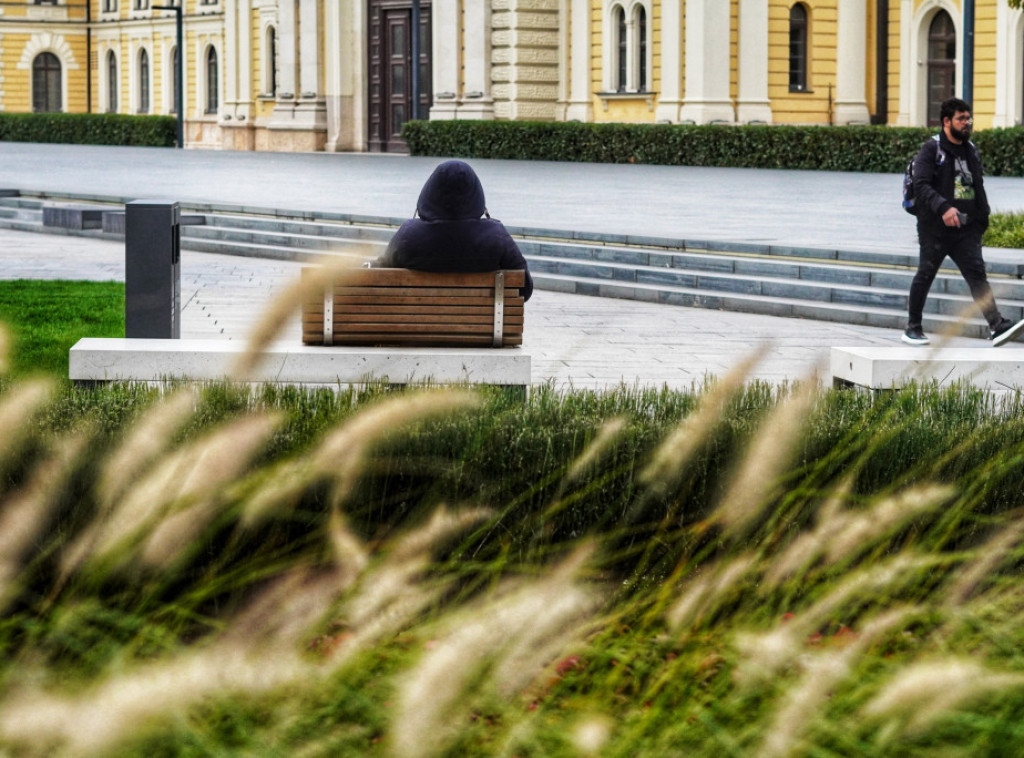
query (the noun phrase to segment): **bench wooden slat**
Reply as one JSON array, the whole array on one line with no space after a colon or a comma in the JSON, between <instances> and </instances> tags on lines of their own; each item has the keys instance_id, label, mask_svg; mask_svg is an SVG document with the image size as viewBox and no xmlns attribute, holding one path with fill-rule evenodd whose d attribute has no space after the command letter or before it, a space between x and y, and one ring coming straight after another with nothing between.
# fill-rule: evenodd
<instances>
[{"instance_id":1,"label":"bench wooden slat","mask_svg":"<svg viewBox=\"0 0 1024 758\"><path fill-rule=\"evenodd\" d=\"M491 335L448 334L444 335L430 334L419 334L397 335L390 333L364 333L362 334L346 334L342 342L337 343L344 345L405 346L431 346L435 347L460 346L492 347ZM322 338L322 332L303 332L303 341L308 344L319 345ZM522 346L522 335L514 335L503 336L503 346Z\"/></svg>"},{"instance_id":2,"label":"bench wooden slat","mask_svg":"<svg viewBox=\"0 0 1024 758\"><path fill-rule=\"evenodd\" d=\"M437 273L411 270L407 269L358 268L347 270L338 277L338 285L343 286L445 286L493 288L494 272L464 273ZM505 278L506 288L520 288L525 286L525 272L521 270L505 270Z\"/></svg>"},{"instance_id":3,"label":"bench wooden slat","mask_svg":"<svg viewBox=\"0 0 1024 758\"><path fill-rule=\"evenodd\" d=\"M395 269L357 269L342 272L328 294L312 295L302 306L303 342L308 344L457 345L506 346L522 344L524 305L521 288L525 283L525 271L500 271L503 282L500 305L496 297L495 287L499 272L443 274ZM325 323L325 312L331 315L330 323Z\"/></svg>"},{"instance_id":4,"label":"bench wooden slat","mask_svg":"<svg viewBox=\"0 0 1024 758\"><path fill-rule=\"evenodd\" d=\"M395 325L396 327L406 324L411 325L430 324L442 327L446 324L481 324L493 329L493 319L490 314L478 315L427 314L422 314L413 319L404 314L396 314L378 313L371 316L364 314L339 314L335 312L334 317L335 331L346 329L345 325L366 324ZM523 317L506 317L504 321L506 329L523 325Z\"/></svg>"}]
</instances>

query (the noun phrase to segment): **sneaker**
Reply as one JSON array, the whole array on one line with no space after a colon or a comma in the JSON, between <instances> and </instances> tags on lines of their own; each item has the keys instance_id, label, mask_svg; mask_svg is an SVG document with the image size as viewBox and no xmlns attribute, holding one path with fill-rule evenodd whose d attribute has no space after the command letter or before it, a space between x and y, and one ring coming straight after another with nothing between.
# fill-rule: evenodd
<instances>
[{"instance_id":1,"label":"sneaker","mask_svg":"<svg viewBox=\"0 0 1024 758\"><path fill-rule=\"evenodd\" d=\"M916 326L907 328L901 338L903 342L913 345L926 345L930 343L929 339L924 333L920 326Z\"/></svg>"},{"instance_id":2,"label":"sneaker","mask_svg":"<svg viewBox=\"0 0 1024 758\"><path fill-rule=\"evenodd\" d=\"M1017 322L1013 322L1004 317L996 328L992 329L990 338L995 346L999 346L1010 340L1019 334L1024 330L1024 319Z\"/></svg>"}]
</instances>

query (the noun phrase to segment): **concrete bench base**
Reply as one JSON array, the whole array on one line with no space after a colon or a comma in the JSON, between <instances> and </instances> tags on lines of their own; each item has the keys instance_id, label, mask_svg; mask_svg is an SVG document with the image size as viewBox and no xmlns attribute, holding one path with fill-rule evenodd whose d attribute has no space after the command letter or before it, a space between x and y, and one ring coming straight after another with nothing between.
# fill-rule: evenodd
<instances>
[{"instance_id":1,"label":"concrete bench base","mask_svg":"<svg viewBox=\"0 0 1024 758\"><path fill-rule=\"evenodd\" d=\"M999 348L987 347L967 348L887 347L832 347L831 352L831 369L834 385L855 385L878 390L898 388L912 382L936 382L943 386L962 380L984 390L1011 390L1024 388L1024 347L1013 343Z\"/></svg>"},{"instance_id":2,"label":"concrete bench base","mask_svg":"<svg viewBox=\"0 0 1024 758\"><path fill-rule=\"evenodd\" d=\"M380 381L390 384L404 384L425 382L482 384L525 387L531 383L531 357L521 349L329 347L296 345L288 343L269 346L253 373L244 377L243 381L322 385L349 385ZM83 338L70 349L69 376L76 383L123 381L155 382L177 379L215 381L227 378L238 357L246 351L246 343L226 340Z\"/></svg>"}]
</instances>

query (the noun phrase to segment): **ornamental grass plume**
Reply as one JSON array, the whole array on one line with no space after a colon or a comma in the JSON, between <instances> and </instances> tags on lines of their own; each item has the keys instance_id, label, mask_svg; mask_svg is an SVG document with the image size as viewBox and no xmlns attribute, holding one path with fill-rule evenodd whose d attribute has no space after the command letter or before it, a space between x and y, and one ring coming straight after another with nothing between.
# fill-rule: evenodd
<instances>
[{"instance_id":1,"label":"ornamental grass plume","mask_svg":"<svg viewBox=\"0 0 1024 758\"><path fill-rule=\"evenodd\" d=\"M0 323L0 377L4 377L10 369L10 360L11 340L10 333L5 324Z\"/></svg>"},{"instance_id":2,"label":"ornamental grass plume","mask_svg":"<svg viewBox=\"0 0 1024 758\"><path fill-rule=\"evenodd\" d=\"M326 288L331 285L344 283L346 275L355 270L358 263L348 258L324 256L317 260L318 266L305 268L302 275L298 278L270 303L248 337L246 351L242 353L229 372L229 376L238 381L245 381L259 364L263 352L279 335L294 313L300 309L303 303L312 300L322 300Z\"/></svg>"},{"instance_id":3,"label":"ornamental grass plume","mask_svg":"<svg viewBox=\"0 0 1024 758\"><path fill-rule=\"evenodd\" d=\"M1024 516L1019 516L1002 525L997 533L975 550L976 557L954 574L954 580L945 595L945 605L949 608L961 606L977 595L978 589L994 571L1021 542L1024 537Z\"/></svg>"},{"instance_id":4,"label":"ornamental grass plume","mask_svg":"<svg viewBox=\"0 0 1024 758\"><path fill-rule=\"evenodd\" d=\"M859 604L869 597L872 605L884 604L896 592L906 591L921 580L921 573L942 562L936 558L918 556L906 551L879 564L863 567L831 586L830 591L810 606L795 613L781 626L767 633L755 634L747 633L737 635L736 645L743 657L743 662L737 669L737 681L745 685L769 680L780 672L792 666L804 649L804 642L828 623L840 617L844 606Z\"/></svg>"},{"instance_id":5,"label":"ornamental grass plume","mask_svg":"<svg viewBox=\"0 0 1024 758\"><path fill-rule=\"evenodd\" d=\"M27 482L18 490L7 494L0 502L0 611L4 608L14 594L14 589L26 563L35 555L51 523L53 515L61 504L61 498L91 438L90 432L79 432L54 443L50 455L36 465Z\"/></svg>"},{"instance_id":6,"label":"ornamental grass plume","mask_svg":"<svg viewBox=\"0 0 1024 758\"><path fill-rule=\"evenodd\" d=\"M701 396L697 410L689 415L673 430L665 438L652 455L649 463L640 474L640 481L658 493L666 492L679 481L691 459L708 440L712 432L722 421L725 408L740 393L750 372L768 350L767 345L763 345L731 369L729 373Z\"/></svg>"},{"instance_id":7,"label":"ornamental grass plume","mask_svg":"<svg viewBox=\"0 0 1024 758\"><path fill-rule=\"evenodd\" d=\"M732 476L727 490L716 508L713 518L723 524L730 535L738 539L771 502L769 498L802 440L807 418L812 411L820 393L817 378L809 378L795 387L768 415L762 423L749 444L736 473Z\"/></svg>"},{"instance_id":8,"label":"ornamental grass plume","mask_svg":"<svg viewBox=\"0 0 1024 758\"><path fill-rule=\"evenodd\" d=\"M333 481L332 503L339 505L348 497L362 470L368 452L385 437L396 430L426 419L459 411L476 409L484 402L479 394L468 390L420 390L384 400L361 411L347 421L339 428L329 433L309 456L310 472L317 477L325 477Z\"/></svg>"},{"instance_id":9,"label":"ornamental grass plume","mask_svg":"<svg viewBox=\"0 0 1024 758\"><path fill-rule=\"evenodd\" d=\"M401 685L390 735L390 752L404 758L421 758L444 753L469 715L468 696L483 689L510 695L533 681L556 650L562 650L579 639L579 634L603 603L603 593L598 587L582 584L579 579L580 557L589 555L589 548L583 548L547 577L526 583L510 582L488 594L484 599L444 618L433 641Z\"/></svg>"},{"instance_id":10,"label":"ornamental grass plume","mask_svg":"<svg viewBox=\"0 0 1024 758\"><path fill-rule=\"evenodd\" d=\"M254 455L260 451L280 417L253 415L239 419L213 431L200 439L169 453L137 480L118 502L81 536L65 560L64 571L70 571L83 560L93 567L117 568L135 555L135 547L150 536L156 525L177 510L215 498L221 488L234 481L249 466ZM190 530L179 523L178 527L169 527L164 535L171 542L150 545L151 565L168 556L175 529Z\"/></svg>"},{"instance_id":11,"label":"ornamental grass plume","mask_svg":"<svg viewBox=\"0 0 1024 758\"><path fill-rule=\"evenodd\" d=\"M765 589L774 588L798 572L805 570L818 561L828 565L851 559L876 546L881 539L891 535L916 517L938 507L955 495L955 489L948 485L924 484L878 500L869 507L858 510L841 509L840 503L852 484L848 479L820 509L816 526L812 531L801 534L774 560L765 575Z\"/></svg>"},{"instance_id":12,"label":"ornamental grass plume","mask_svg":"<svg viewBox=\"0 0 1024 758\"><path fill-rule=\"evenodd\" d=\"M194 482L189 494L169 504L167 511L144 540L139 557L143 565L155 569L169 569L178 559L187 555L190 546L219 514L224 504L224 493L220 485L233 481L256 454L260 452L284 417L279 414L247 417L232 425L224 436L224 447L210 446L204 455L212 457L209 463L212 474L215 469L219 477L217 483Z\"/></svg>"},{"instance_id":13,"label":"ornamental grass plume","mask_svg":"<svg viewBox=\"0 0 1024 758\"><path fill-rule=\"evenodd\" d=\"M996 672L973 661L952 658L914 664L897 673L862 710L863 714L870 719L895 719L905 733L920 733L939 719L983 696L1024 687L1024 674Z\"/></svg>"},{"instance_id":14,"label":"ornamental grass plume","mask_svg":"<svg viewBox=\"0 0 1024 758\"><path fill-rule=\"evenodd\" d=\"M23 446L33 437L32 419L52 400L56 385L51 379L31 379L12 386L0 399L0 475L22 454Z\"/></svg>"},{"instance_id":15,"label":"ornamental grass plume","mask_svg":"<svg viewBox=\"0 0 1024 758\"><path fill-rule=\"evenodd\" d=\"M104 510L109 510L131 485L137 476L143 473L170 445L174 435L194 413L198 400L198 393L192 386L177 390L163 397L146 410L133 424L117 448L105 458L97 478L96 492L98 500Z\"/></svg>"},{"instance_id":16,"label":"ornamental grass plume","mask_svg":"<svg viewBox=\"0 0 1024 758\"><path fill-rule=\"evenodd\" d=\"M747 578L755 564L754 556L748 554L740 556L726 563L695 570L686 585L684 594L668 608L665 615L670 628L677 632L684 626L688 631L698 627L720 607L731 602L733 598L733 589L743 580ZM700 571L707 571L705 576L696 575Z\"/></svg>"},{"instance_id":17,"label":"ornamental grass plume","mask_svg":"<svg viewBox=\"0 0 1024 758\"><path fill-rule=\"evenodd\" d=\"M844 649L801 656L800 661L802 672L799 680L787 688L783 702L765 731L767 735L756 755L760 758L783 758L794 754L801 749L800 740L816 714L828 703L830 694L850 677L857 663L871 646L910 615L911 609L897 608L869 621Z\"/></svg>"}]
</instances>

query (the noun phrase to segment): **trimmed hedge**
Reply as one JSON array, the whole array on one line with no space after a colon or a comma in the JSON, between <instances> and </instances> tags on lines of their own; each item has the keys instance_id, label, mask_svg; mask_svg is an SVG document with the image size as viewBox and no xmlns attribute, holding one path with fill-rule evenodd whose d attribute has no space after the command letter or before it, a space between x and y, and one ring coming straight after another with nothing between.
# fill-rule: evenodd
<instances>
[{"instance_id":1,"label":"trimmed hedge","mask_svg":"<svg viewBox=\"0 0 1024 758\"><path fill-rule=\"evenodd\" d=\"M0 141L105 145L172 147L176 144L176 117L171 116L111 114L26 113L0 113Z\"/></svg>"},{"instance_id":2,"label":"trimmed hedge","mask_svg":"<svg viewBox=\"0 0 1024 758\"><path fill-rule=\"evenodd\" d=\"M936 131L932 128L873 126L826 127L804 126L747 126L501 121L416 121L406 122L401 133L413 155L478 158L758 168L776 168L901 174L922 143ZM980 131L973 136L990 175L1024 176L1024 127Z\"/></svg>"}]
</instances>

